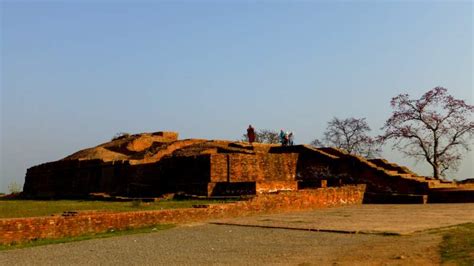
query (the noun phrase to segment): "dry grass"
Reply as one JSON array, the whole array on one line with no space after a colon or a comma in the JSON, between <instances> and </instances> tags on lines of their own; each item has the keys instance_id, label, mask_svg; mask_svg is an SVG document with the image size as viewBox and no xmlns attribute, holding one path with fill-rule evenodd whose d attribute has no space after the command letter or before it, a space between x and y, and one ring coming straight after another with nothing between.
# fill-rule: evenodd
<instances>
[{"instance_id":1,"label":"dry grass","mask_svg":"<svg viewBox=\"0 0 474 266\"><path fill-rule=\"evenodd\" d=\"M443 240L440 246L441 258L443 264L452 265L467 265L469 266L474 265L474 223L469 223L462 225L458 226L450 230L443 235Z\"/></svg>"},{"instance_id":2,"label":"dry grass","mask_svg":"<svg viewBox=\"0 0 474 266\"><path fill-rule=\"evenodd\" d=\"M113 211L117 212L138 211L184 208L190 208L194 205L212 204L229 202L230 201L218 200L164 200L156 202L120 202L98 201L64 200L52 200L48 201L34 200L0 200L0 218L13 218L26 217L47 216L61 214L66 211Z\"/></svg>"}]
</instances>

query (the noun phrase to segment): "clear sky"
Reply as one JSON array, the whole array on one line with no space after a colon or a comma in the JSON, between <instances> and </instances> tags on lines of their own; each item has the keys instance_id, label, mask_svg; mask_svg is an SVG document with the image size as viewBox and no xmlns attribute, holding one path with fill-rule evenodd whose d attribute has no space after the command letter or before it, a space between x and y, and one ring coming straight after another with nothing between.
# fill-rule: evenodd
<instances>
[{"instance_id":1,"label":"clear sky","mask_svg":"<svg viewBox=\"0 0 474 266\"><path fill-rule=\"evenodd\" d=\"M183 1L173 2L95 1L13 2L2 0L1 5L1 156L0 191L6 192L8 184L14 181L22 185L27 167L59 159L78 150L107 141L118 132L138 133L165 130L179 131L181 138L238 139L250 123L258 129L286 129L294 131L296 143L308 143L316 137L321 137L327 122L333 117L366 117L375 134L390 115L389 99L402 92L418 97L424 92L436 86L445 86L452 95L473 104L473 3L469 1L416 2L408 1L347 2L319 1ZM473 157L471 152L453 178L474 177ZM390 160L412 167L415 162L401 156L387 147L383 155ZM413 168L421 174L430 174L428 167L422 161Z\"/></svg>"}]
</instances>

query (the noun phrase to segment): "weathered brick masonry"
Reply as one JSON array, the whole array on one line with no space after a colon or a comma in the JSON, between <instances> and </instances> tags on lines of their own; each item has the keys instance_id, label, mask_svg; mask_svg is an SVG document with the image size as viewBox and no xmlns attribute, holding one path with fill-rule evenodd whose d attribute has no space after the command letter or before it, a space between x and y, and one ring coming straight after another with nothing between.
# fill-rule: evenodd
<instances>
[{"instance_id":1,"label":"weathered brick masonry","mask_svg":"<svg viewBox=\"0 0 474 266\"><path fill-rule=\"evenodd\" d=\"M49 198L86 197L91 193L104 193L121 196L143 197L156 196L166 193L182 192L189 194L207 196L252 195L265 192L294 190L327 186L339 186L345 184L366 184L369 195L375 195L372 201L384 200L392 194L417 195L417 200L425 195L432 195L439 200L444 200L440 193L430 193L435 189L452 189L460 191L458 184L450 181L436 180L416 175L407 168L379 159L370 160L333 148L316 148L306 145L283 147L279 145L225 141L217 141L197 139L177 140L177 133L157 132L128 136L80 151L59 161L44 164L27 169L23 196L33 198ZM474 190L464 190L464 192L452 192L451 195L462 193L458 198L474 201ZM398 196L389 200L390 202L403 198ZM403 197L409 200L414 197ZM377 194L385 194L382 198ZM443 195L449 194L443 191Z\"/></svg>"},{"instance_id":2,"label":"weathered brick masonry","mask_svg":"<svg viewBox=\"0 0 474 266\"><path fill-rule=\"evenodd\" d=\"M361 204L365 189L365 184L356 186L347 186L335 188L325 188L306 190L301 190L297 192L285 192L266 194L262 194L247 201L216 205L212 205L208 208L199 208L133 212L113 213L87 213L65 217L59 216L9 219L0 219L0 244L19 243L36 239L69 237L104 232L112 229L117 230L129 228L137 228L166 223L184 223L209 220L210 219L244 216L262 213L272 213L290 211L308 210L317 208L353 204Z\"/></svg>"}]
</instances>

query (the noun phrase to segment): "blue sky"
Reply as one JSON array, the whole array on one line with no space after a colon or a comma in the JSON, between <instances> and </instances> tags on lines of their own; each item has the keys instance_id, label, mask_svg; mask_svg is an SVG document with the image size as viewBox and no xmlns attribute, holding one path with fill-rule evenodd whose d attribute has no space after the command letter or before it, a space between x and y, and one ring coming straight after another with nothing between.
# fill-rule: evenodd
<instances>
[{"instance_id":1,"label":"blue sky","mask_svg":"<svg viewBox=\"0 0 474 266\"><path fill-rule=\"evenodd\" d=\"M1 120L0 191L5 191L11 182L23 183L26 169L34 165L62 158L75 151L107 141L117 132L133 133L166 130L180 131L181 138L238 139L250 123L258 129L293 129L297 143L307 143L323 134L327 121L334 117L366 117L375 134L390 115L389 99L402 92L418 97L424 92L436 86L444 86L455 96L473 104L473 5L471 1L445 2L379 1L375 2L271 1L183 1L175 2L89 1L19 2L1 1ZM423 163L404 158L387 147L382 155L391 160L412 167L421 174L429 174L429 168ZM474 177L473 156L470 152L454 177L461 178Z\"/></svg>"}]
</instances>

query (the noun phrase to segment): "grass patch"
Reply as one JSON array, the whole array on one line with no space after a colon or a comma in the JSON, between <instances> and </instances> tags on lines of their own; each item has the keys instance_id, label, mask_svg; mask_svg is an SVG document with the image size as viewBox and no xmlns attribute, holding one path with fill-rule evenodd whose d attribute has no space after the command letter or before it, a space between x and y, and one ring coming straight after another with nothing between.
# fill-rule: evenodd
<instances>
[{"instance_id":1,"label":"grass patch","mask_svg":"<svg viewBox=\"0 0 474 266\"><path fill-rule=\"evenodd\" d=\"M474 223L463 224L452 229L443 234L443 239L440 248L442 263L444 264L463 265L467 265L471 266L474 265Z\"/></svg>"},{"instance_id":2,"label":"grass patch","mask_svg":"<svg viewBox=\"0 0 474 266\"><path fill-rule=\"evenodd\" d=\"M93 234L88 234L80 236L74 237L68 237L56 239L41 239L35 240L28 242L19 244L5 245L0 245L0 251L5 250L34 247L45 245L65 243L72 242L82 241L92 239L107 238L111 237L127 235L143 233L149 233L172 228L176 226L172 224L159 224L153 226L141 228L133 229L127 229L115 231L112 230L108 232Z\"/></svg>"},{"instance_id":3,"label":"grass patch","mask_svg":"<svg viewBox=\"0 0 474 266\"><path fill-rule=\"evenodd\" d=\"M154 202L139 202L135 201L129 202L92 201L84 200L49 200L44 201L38 200L0 200L0 218L16 218L25 217L48 216L61 214L66 211L112 211L117 212L140 211L168 209L185 208L190 208L194 205L212 204L221 203L228 203L236 200L165 200Z\"/></svg>"}]
</instances>

